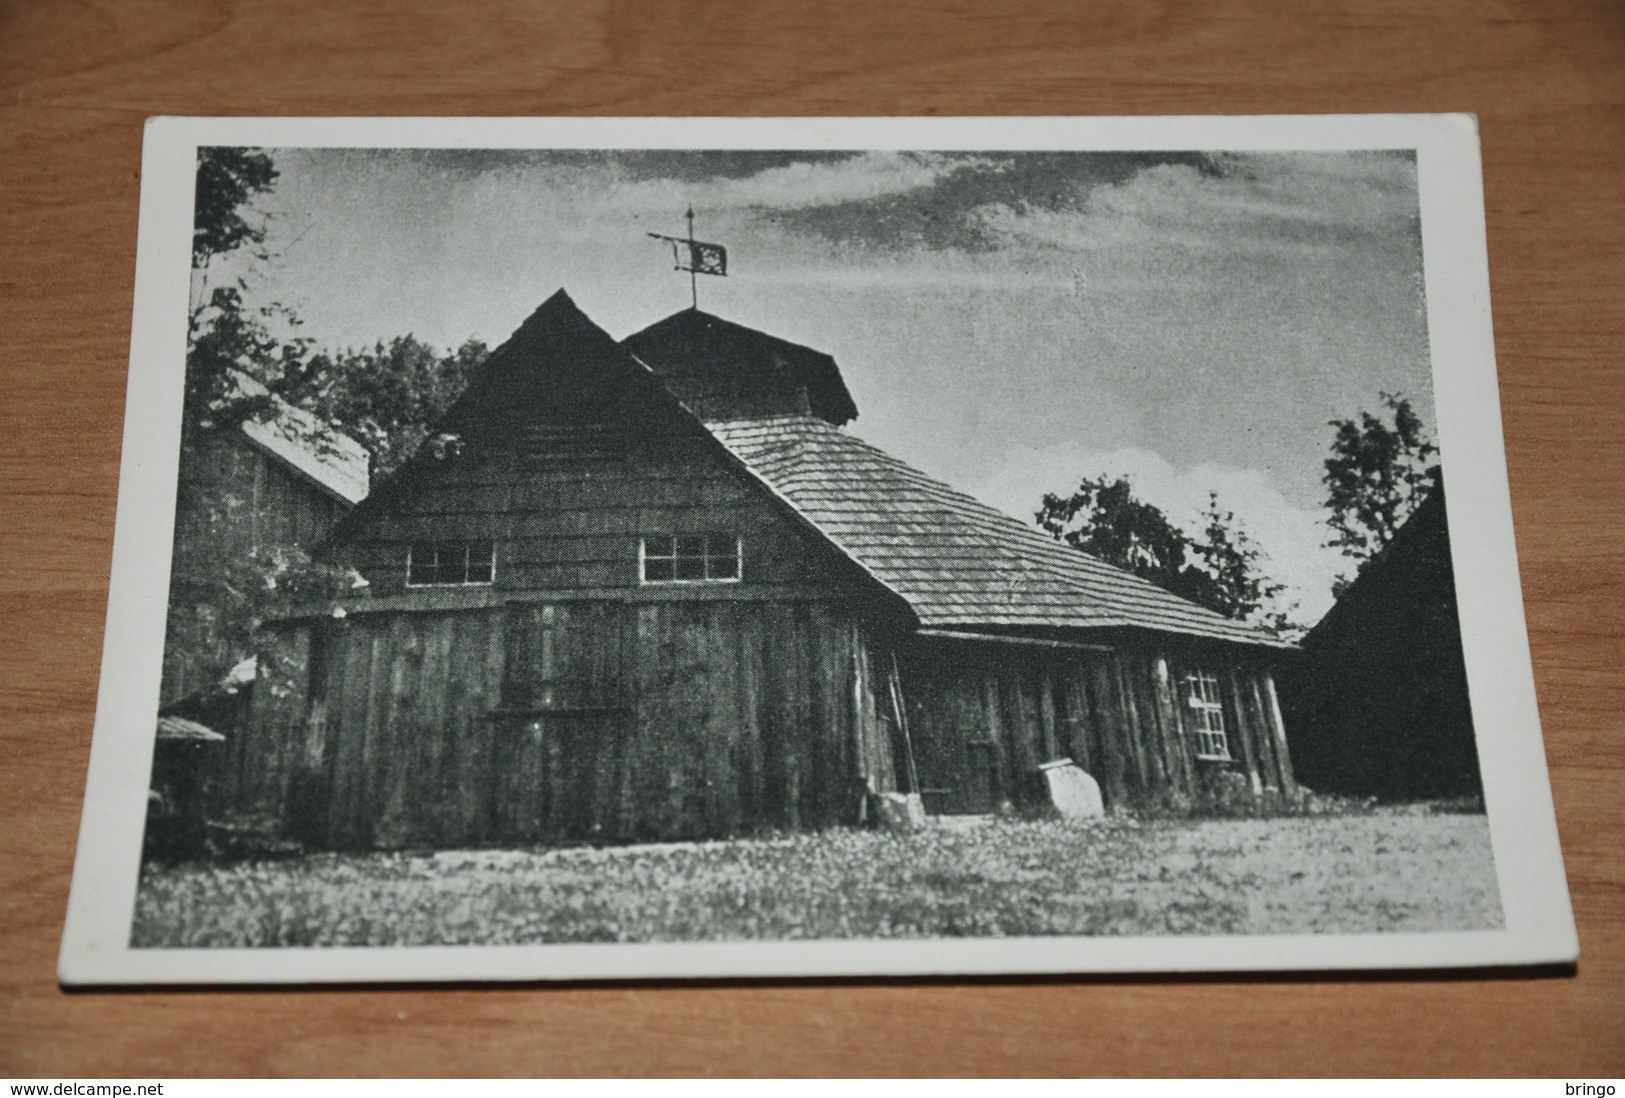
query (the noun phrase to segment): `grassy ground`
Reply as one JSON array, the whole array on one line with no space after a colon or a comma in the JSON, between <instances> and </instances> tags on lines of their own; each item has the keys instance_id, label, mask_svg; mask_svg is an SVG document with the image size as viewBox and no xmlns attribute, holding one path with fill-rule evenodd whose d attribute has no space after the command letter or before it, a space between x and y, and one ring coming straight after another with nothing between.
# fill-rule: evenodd
<instances>
[{"instance_id":1,"label":"grassy ground","mask_svg":"<svg viewBox=\"0 0 1625 1098\"><path fill-rule=\"evenodd\" d=\"M584 942L863 937L1222 934L1406 931L1499 927L1501 914L1485 818L1477 815L1378 815L1257 820L1041 822L1001 821L963 830L937 828L905 835L847 830L769 840L620 848L312 856L289 860L150 868L143 874L131 939L135 946L186 947Z\"/></svg>"}]
</instances>

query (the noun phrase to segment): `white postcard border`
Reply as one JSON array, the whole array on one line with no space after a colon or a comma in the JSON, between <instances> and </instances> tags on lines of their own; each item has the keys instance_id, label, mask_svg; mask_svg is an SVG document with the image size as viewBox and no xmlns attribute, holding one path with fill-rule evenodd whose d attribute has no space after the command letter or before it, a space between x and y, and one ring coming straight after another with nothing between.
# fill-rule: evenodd
<instances>
[{"instance_id":1,"label":"white postcard border","mask_svg":"<svg viewBox=\"0 0 1625 1098\"><path fill-rule=\"evenodd\" d=\"M85 801L59 967L63 984L214 984L596 979L1394 969L1570 963L1579 953L1541 738L1518 573L1495 369L1477 126L1466 114L1248 117L756 119L156 118L146 131L126 419L103 663ZM1416 149L1438 437L1451 484L1448 506L1464 648L1505 926L1498 931L1226 937L1057 938L296 949L131 949L128 944L140 858L164 629L181 413L196 148L203 145L348 147L1040 150L1212 150Z\"/></svg>"}]
</instances>

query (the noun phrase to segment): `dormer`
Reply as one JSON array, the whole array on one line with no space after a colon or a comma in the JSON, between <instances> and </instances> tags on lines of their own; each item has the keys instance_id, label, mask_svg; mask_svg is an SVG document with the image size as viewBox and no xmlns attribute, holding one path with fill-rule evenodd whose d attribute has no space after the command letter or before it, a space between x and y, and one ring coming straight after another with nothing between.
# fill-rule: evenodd
<instances>
[{"instance_id":1,"label":"dormer","mask_svg":"<svg viewBox=\"0 0 1625 1098\"><path fill-rule=\"evenodd\" d=\"M766 334L696 309L688 309L668 317L623 340L623 346L647 365L683 403L705 421L720 421L794 414L811 414L839 427L857 417L858 411L831 355Z\"/></svg>"}]
</instances>

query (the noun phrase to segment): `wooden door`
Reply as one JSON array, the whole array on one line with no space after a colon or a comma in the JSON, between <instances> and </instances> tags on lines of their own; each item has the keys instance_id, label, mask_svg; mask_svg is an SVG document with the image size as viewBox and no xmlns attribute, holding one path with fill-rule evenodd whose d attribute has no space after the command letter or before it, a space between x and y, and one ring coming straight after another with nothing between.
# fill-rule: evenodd
<instances>
[{"instance_id":1,"label":"wooden door","mask_svg":"<svg viewBox=\"0 0 1625 1098\"><path fill-rule=\"evenodd\" d=\"M498 713L497 796L494 808L496 837L504 841L541 842L622 838L627 830L626 786L627 742L632 717L623 693L620 672L620 624L617 606L600 604L516 606L507 621L509 649L502 708Z\"/></svg>"},{"instance_id":2,"label":"wooden door","mask_svg":"<svg viewBox=\"0 0 1625 1098\"><path fill-rule=\"evenodd\" d=\"M982 694L990 684L996 697L997 684L972 669L956 669L948 675L905 675L904 689L922 795L927 812L936 815L975 815L991 813L1002 798L1000 778L1001 756L995 705L992 722Z\"/></svg>"}]
</instances>

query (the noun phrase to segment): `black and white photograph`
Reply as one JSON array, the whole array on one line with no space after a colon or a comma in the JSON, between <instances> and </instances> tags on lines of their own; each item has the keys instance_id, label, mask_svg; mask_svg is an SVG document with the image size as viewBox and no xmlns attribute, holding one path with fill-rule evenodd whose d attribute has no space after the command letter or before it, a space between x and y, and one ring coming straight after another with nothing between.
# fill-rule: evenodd
<instances>
[{"instance_id":1,"label":"black and white photograph","mask_svg":"<svg viewBox=\"0 0 1625 1098\"><path fill-rule=\"evenodd\" d=\"M160 120L149 129L125 461L103 687L62 973L68 982L463 979L1430 966L1572 960L1573 942L1523 630L1495 395L1475 135L1460 117L1387 119L974 120L524 121Z\"/></svg>"}]
</instances>

